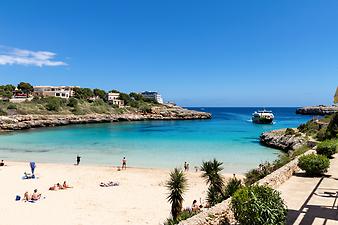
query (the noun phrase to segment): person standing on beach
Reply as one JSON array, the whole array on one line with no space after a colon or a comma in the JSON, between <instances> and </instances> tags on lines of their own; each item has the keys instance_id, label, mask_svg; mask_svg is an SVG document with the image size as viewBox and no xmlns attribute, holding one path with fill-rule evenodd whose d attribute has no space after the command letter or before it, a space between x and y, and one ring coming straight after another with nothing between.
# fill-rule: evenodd
<instances>
[{"instance_id":1,"label":"person standing on beach","mask_svg":"<svg viewBox=\"0 0 338 225\"><path fill-rule=\"evenodd\" d=\"M188 166L187 162L184 162L184 171L187 172Z\"/></svg>"},{"instance_id":2,"label":"person standing on beach","mask_svg":"<svg viewBox=\"0 0 338 225\"><path fill-rule=\"evenodd\" d=\"M127 166L126 165L127 161L125 157L123 157L122 164L122 170L125 169L126 171Z\"/></svg>"},{"instance_id":3,"label":"person standing on beach","mask_svg":"<svg viewBox=\"0 0 338 225\"><path fill-rule=\"evenodd\" d=\"M35 162L30 162L30 165L32 176L34 176L34 174L36 166Z\"/></svg>"},{"instance_id":4,"label":"person standing on beach","mask_svg":"<svg viewBox=\"0 0 338 225\"><path fill-rule=\"evenodd\" d=\"M78 154L77 156L77 161L76 165L79 165L80 164L80 160L81 158Z\"/></svg>"}]
</instances>

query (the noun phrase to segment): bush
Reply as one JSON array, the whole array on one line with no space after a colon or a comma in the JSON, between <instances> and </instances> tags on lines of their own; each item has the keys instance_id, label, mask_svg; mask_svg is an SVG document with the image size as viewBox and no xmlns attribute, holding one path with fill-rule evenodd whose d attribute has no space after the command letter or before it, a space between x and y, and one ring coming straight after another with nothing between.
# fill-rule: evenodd
<instances>
[{"instance_id":1,"label":"bush","mask_svg":"<svg viewBox=\"0 0 338 225\"><path fill-rule=\"evenodd\" d=\"M294 135L295 133L295 131L291 128L287 128L285 132L285 135Z\"/></svg>"},{"instance_id":2,"label":"bush","mask_svg":"<svg viewBox=\"0 0 338 225\"><path fill-rule=\"evenodd\" d=\"M70 107L76 107L78 104L78 100L77 99L72 97L73 98L70 98L67 105Z\"/></svg>"},{"instance_id":3,"label":"bush","mask_svg":"<svg viewBox=\"0 0 338 225\"><path fill-rule=\"evenodd\" d=\"M60 98L54 97L49 97L47 98L46 99L47 103L45 107L48 111L59 111L61 107L62 103L62 100Z\"/></svg>"},{"instance_id":4,"label":"bush","mask_svg":"<svg viewBox=\"0 0 338 225\"><path fill-rule=\"evenodd\" d=\"M181 212L178 217L177 220L170 219L166 219L168 220L163 224L166 225L173 225L177 224L181 221L185 220L197 214L197 212L193 212L186 210L185 210Z\"/></svg>"},{"instance_id":5,"label":"bush","mask_svg":"<svg viewBox=\"0 0 338 225\"><path fill-rule=\"evenodd\" d=\"M260 164L259 167L251 170L245 174L245 178L244 181L245 185L249 185L253 184L259 180L263 178L269 174L274 171L274 166L271 164L267 162L266 163Z\"/></svg>"},{"instance_id":6,"label":"bush","mask_svg":"<svg viewBox=\"0 0 338 225\"><path fill-rule=\"evenodd\" d=\"M245 225L284 225L286 221L287 210L285 205L281 197L279 192L267 186L262 186L254 185L241 188L233 195L231 202L231 206L233 210L235 217L240 224Z\"/></svg>"},{"instance_id":7,"label":"bush","mask_svg":"<svg viewBox=\"0 0 338 225\"><path fill-rule=\"evenodd\" d=\"M317 145L317 154L323 155L329 158L331 158L333 154L334 154L338 151L337 150L338 145L337 147L338 142L334 140L326 140Z\"/></svg>"},{"instance_id":8,"label":"bush","mask_svg":"<svg viewBox=\"0 0 338 225\"><path fill-rule=\"evenodd\" d=\"M335 113L332 117L327 127L325 134L325 138L327 139L338 138L338 113Z\"/></svg>"},{"instance_id":9,"label":"bush","mask_svg":"<svg viewBox=\"0 0 338 225\"><path fill-rule=\"evenodd\" d=\"M8 110L16 110L17 108L16 104L10 103L7 107Z\"/></svg>"},{"instance_id":10,"label":"bush","mask_svg":"<svg viewBox=\"0 0 338 225\"><path fill-rule=\"evenodd\" d=\"M330 165L330 161L329 160L326 156L314 154L309 154L311 155L305 155L300 157L299 159L298 166L303 170L305 170L307 176L316 176L321 175L326 172Z\"/></svg>"},{"instance_id":11,"label":"bush","mask_svg":"<svg viewBox=\"0 0 338 225\"><path fill-rule=\"evenodd\" d=\"M242 185L241 180L236 178L237 177L232 177L234 178L229 179L226 184L224 189L224 193L226 197L227 198L231 197L238 189L242 187Z\"/></svg>"},{"instance_id":12,"label":"bush","mask_svg":"<svg viewBox=\"0 0 338 225\"><path fill-rule=\"evenodd\" d=\"M6 110L5 112L1 107L0 110L0 116L6 116L7 114Z\"/></svg>"}]
</instances>

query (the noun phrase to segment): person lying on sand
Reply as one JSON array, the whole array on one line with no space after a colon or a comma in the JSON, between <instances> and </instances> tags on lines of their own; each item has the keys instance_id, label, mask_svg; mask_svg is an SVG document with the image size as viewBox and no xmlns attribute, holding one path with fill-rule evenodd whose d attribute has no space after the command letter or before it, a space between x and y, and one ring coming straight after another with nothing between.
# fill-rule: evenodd
<instances>
[{"instance_id":1,"label":"person lying on sand","mask_svg":"<svg viewBox=\"0 0 338 225\"><path fill-rule=\"evenodd\" d=\"M74 188L73 187L68 185L65 180L62 186L64 189L70 188Z\"/></svg>"},{"instance_id":2,"label":"person lying on sand","mask_svg":"<svg viewBox=\"0 0 338 225\"><path fill-rule=\"evenodd\" d=\"M56 184L53 185L53 186L48 189L54 191L58 190L58 188Z\"/></svg>"},{"instance_id":3,"label":"person lying on sand","mask_svg":"<svg viewBox=\"0 0 338 225\"><path fill-rule=\"evenodd\" d=\"M66 189L59 183L56 184L56 185L59 190L61 190Z\"/></svg>"},{"instance_id":4,"label":"person lying on sand","mask_svg":"<svg viewBox=\"0 0 338 225\"><path fill-rule=\"evenodd\" d=\"M35 189L32 196L31 195L31 200L36 201L40 199L41 198L41 194L37 192L37 189Z\"/></svg>"}]
</instances>

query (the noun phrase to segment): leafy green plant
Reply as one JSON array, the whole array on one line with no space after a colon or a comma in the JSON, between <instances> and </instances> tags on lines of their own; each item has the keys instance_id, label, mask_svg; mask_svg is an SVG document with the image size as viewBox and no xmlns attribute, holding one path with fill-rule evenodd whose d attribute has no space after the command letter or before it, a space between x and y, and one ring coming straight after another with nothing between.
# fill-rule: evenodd
<instances>
[{"instance_id":1,"label":"leafy green plant","mask_svg":"<svg viewBox=\"0 0 338 225\"><path fill-rule=\"evenodd\" d=\"M7 114L7 112L1 108L0 109L0 116L6 116Z\"/></svg>"},{"instance_id":2,"label":"leafy green plant","mask_svg":"<svg viewBox=\"0 0 338 225\"><path fill-rule=\"evenodd\" d=\"M337 151L338 145L338 141L336 140L325 140L317 145L317 154L323 155L329 158L331 158L333 154L335 154Z\"/></svg>"},{"instance_id":3,"label":"leafy green plant","mask_svg":"<svg viewBox=\"0 0 338 225\"><path fill-rule=\"evenodd\" d=\"M13 110L17 109L17 105L12 103L10 103L7 107L8 110Z\"/></svg>"},{"instance_id":4,"label":"leafy green plant","mask_svg":"<svg viewBox=\"0 0 338 225\"><path fill-rule=\"evenodd\" d=\"M244 187L235 192L232 198L231 202L231 206L233 210L236 220L242 225L284 225L286 221L287 210L285 205L281 197L279 192L267 186L252 185Z\"/></svg>"},{"instance_id":5,"label":"leafy green plant","mask_svg":"<svg viewBox=\"0 0 338 225\"><path fill-rule=\"evenodd\" d=\"M229 179L226 183L224 189L224 193L226 197L227 198L231 197L238 189L242 187L242 183L240 179L237 179L234 175L234 177Z\"/></svg>"},{"instance_id":6,"label":"leafy green plant","mask_svg":"<svg viewBox=\"0 0 338 225\"><path fill-rule=\"evenodd\" d=\"M310 154L308 155L304 155L299 158L298 166L303 170L305 171L306 175L311 176L318 176L323 174L326 172L330 165L330 161L329 160L326 156L314 154Z\"/></svg>"},{"instance_id":7,"label":"leafy green plant","mask_svg":"<svg viewBox=\"0 0 338 225\"><path fill-rule=\"evenodd\" d=\"M244 181L245 185L249 185L253 184L259 180L263 178L275 170L274 165L268 162L267 162L260 164L258 168L253 169L249 171L245 174L245 178Z\"/></svg>"},{"instance_id":8,"label":"leafy green plant","mask_svg":"<svg viewBox=\"0 0 338 225\"><path fill-rule=\"evenodd\" d=\"M48 111L59 111L61 107L62 103L62 100L60 98L54 97L49 97L47 98L46 99L47 103L45 107Z\"/></svg>"},{"instance_id":9,"label":"leafy green plant","mask_svg":"<svg viewBox=\"0 0 338 225\"><path fill-rule=\"evenodd\" d=\"M325 134L325 138L327 139L338 138L338 113L335 113L332 117L327 127Z\"/></svg>"},{"instance_id":10,"label":"leafy green plant","mask_svg":"<svg viewBox=\"0 0 338 225\"><path fill-rule=\"evenodd\" d=\"M202 163L201 170L203 172L202 175L209 187L208 193L213 194L215 194L215 196L208 196L208 199L207 199L208 203L212 206L215 202L213 201L209 202L208 200L215 199L219 199L218 196L222 196L221 197L222 200L226 199L226 197L223 191L224 185L224 181L223 177L220 173L223 169L222 165L223 163L218 161L215 159L208 161Z\"/></svg>"},{"instance_id":11,"label":"leafy green plant","mask_svg":"<svg viewBox=\"0 0 338 225\"><path fill-rule=\"evenodd\" d=\"M178 217L182 210L183 199L183 195L184 193L187 189L187 180L184 173L178 169L176 167L170 174L170 179L166 182L166 186L169 191L169 195L167 197L168 200L171 205L171 212L173 219L173 221L177 221Z\"/></svg>"},{"instance_id":12,"label":"leafy green plant","mask_svg":"<svg viewBox=\"0 0 338 225\"><path fill-rule=\"evenodd\" d=\"M163 224L166 225L173 225L177 224L181 221L185 220L197 214L197 212L187 211L189 210L185 210L181 212L178 216L176 220L171 219L167 219L165 223Z\"/></svg>"},{"instance_id":13,"label":"leafy green plant","mask_svg":"<svg viewBox=\"0 0 338 225\"><path fill-rule=\"evenodd\" d=\"M72 107L76 107L78 104L78 100L76 98L72 97L70 98L69 98L67 106Z\"/></svg>"}]
</instances>

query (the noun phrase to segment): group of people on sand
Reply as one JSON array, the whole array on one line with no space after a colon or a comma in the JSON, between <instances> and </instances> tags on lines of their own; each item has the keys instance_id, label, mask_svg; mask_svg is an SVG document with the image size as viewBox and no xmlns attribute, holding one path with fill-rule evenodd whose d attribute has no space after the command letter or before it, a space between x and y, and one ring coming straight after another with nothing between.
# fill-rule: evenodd
<instances>
[{"instance_id":1,"label":"group of people on sand","mask_svg":"<svg viewBox=\"0 0 338 225\"><path fill-rule=\"evenodd\" d=\"M31 196L27 190L24 194L23 201L36 201L40 199L41 197L41 193L38 193L38 190L36 189L34 190L32 195Z\"/></svg>"},{"instance_id":2,"label":"group of people on sand","mask_svg":"<svg viewBox=\"0 0 338 225\"><path fill-rule=\"evenodd\" d=\"M68 185L66 181L64 181L62 185L59 183L55 184L48 189L54 191L60 190L64 190L69 188L73 188L73 187Z\"/></svg>"}]
</instances>

